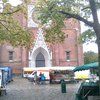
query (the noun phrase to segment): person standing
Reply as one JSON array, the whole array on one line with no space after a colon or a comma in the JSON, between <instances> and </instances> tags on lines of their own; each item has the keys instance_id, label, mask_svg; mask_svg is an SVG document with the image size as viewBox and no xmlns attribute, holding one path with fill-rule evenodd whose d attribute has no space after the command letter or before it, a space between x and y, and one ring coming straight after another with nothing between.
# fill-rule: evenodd
<instances>
[{"instance_id":1,"label":"person standing","mask_svg":"<svg viewBox=\"0 0 100 100\"><path fill-rule=\"evenodd\" d=\"M37 84L37 80L38 76L37 77L37 72L34 72L34 85Z\"/></svg>"},{"instance_id":2,"label":"person standing","mask_svg":"<svg viewBox=\"0 0 100 100\"><path fill-rule=\"evenodd\" d=\"M49 74L50 78L50 84L54 83L53 82L54 77L53 73L51 73Z\"/></svg>"},{"instance_id":3,"label":"person standing","mask_svg":"<svg viewBox=\"0 0 100 100\"><path fill-rule=\"evenodd\" d=\"M44 73L41 73L40 76L40 84L45 84L46 77L45 77Z\"/></svg>"}]
</instances>

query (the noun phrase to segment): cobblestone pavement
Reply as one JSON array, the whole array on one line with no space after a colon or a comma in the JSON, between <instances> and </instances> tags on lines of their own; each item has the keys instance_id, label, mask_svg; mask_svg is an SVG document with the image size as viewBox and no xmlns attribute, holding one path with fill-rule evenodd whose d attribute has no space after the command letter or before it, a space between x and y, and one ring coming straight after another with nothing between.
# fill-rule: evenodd
<instances>
[{"instance_id":1,"label":"cobblestone pavement","mask_svg":"<svg viewBox=\"0 0 100 100\"><path fill-rule=\"evenodd\" d=\"M41 85L35 85L30 82L26 79L22 78L14 78L14 81L8 84L7 87L7 95L0 96L0 100L75 100L75 93L77 89L77 85L79 84L66 84L66 87L67 93L61 93L61 85L59 84L49 85L51 84Z\"/></svg>"}]
</instances>

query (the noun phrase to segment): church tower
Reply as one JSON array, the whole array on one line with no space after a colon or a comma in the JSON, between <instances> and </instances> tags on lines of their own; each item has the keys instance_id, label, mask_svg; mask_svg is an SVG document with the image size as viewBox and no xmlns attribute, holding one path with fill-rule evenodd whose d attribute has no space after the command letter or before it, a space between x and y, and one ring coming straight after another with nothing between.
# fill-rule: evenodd
<instances>
[{"instance_id":1,"label":"church tower","mask_svg":"<svg viewBox=\"0 0 100 100\"><path fill-rule=\"evenodd\" d=\"M83 64L83 50L82 45L81 45L77 43L78 37L80 34L80 25L79 21L73 20L75 19L70 19L65 21L65 26L62 31L66 34L66 37L64 42L63 43L55 44L50 44L50 45L44 40L44 36L45 32L41 29L39 28L37 23L35 23L32 19L32 15L34 15L34 4L34 0L33 0L33 4L32 2L29 6L28 4L28 18L27 23L28 23L27 27L32 29L30 30L33 30L33 34L35 35L35 42L29 53L29 67L53 67L60 66L65 67L69 66L71 67L81 65Z\"/></svg>"}]
</instances>

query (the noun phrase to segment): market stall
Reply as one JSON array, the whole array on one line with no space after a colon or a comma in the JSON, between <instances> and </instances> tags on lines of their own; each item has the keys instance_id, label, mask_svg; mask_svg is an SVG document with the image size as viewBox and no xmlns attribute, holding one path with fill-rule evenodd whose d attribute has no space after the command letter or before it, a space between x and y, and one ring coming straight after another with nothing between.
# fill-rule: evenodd
<instances>
[{"instance_id":1,"label":"market stall","mask_svg":"<svg viewBox=\"0 0 100 100\"><path fill-rule=\"evenodd\" d=\"M80 66L75 66L77 67L73 70L75 74L75 79L98 79L98 62L94 62L94 63L87 64Z\"/></svg>"},{"instance_id":2,"label":"market stall","mask_svg":"<svg viewBox=\"0 0 100 100\"><path fill-rule=\"evenodd\" d=\"M87 64L74 68L76 69L72 70L76 73L81 72L83 71L83 75L85 75L85 71L88 71L88 75L90 75L84 79L88 79L88 81L86 80L87 81L84 80L81 84L76 95L76 100L88 100L88 96L95 96L99 95L99 91L98 78L98 62L93 63ZM81 74L82 76L82 73Z\"/></svg>"},{"instance_id":3,"label":"market stall","mask_svg":"<svg viewBox=\"0 0 100 100\"><path fill-rule=\"evenodd\" d=\"M4 70L0 69L0 95L6 94L6 87L5 89L6 83L6 79L5 74L6 72Z\"/></svg>"}]
</instances>

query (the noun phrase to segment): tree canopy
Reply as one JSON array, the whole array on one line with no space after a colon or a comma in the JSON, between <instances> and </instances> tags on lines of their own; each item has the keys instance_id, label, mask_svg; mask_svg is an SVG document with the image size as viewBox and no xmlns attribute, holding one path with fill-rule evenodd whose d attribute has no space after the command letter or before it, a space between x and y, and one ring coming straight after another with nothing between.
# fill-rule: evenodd
<instances>
[{"instance_id":1,"label":"tree canopy","mask_svg":"<svg viewBox=\"0 0 100 100\"><path fill-rule=\"evenodd\" d=\"M84 52L84 64L90 64L88 63L98 62L98 54L94 52L90 51L86 52Z\"/></svg>"},{"instance_id":2,"label":"tree canopy","mask_svg":"<svg viewBox=\"0 0 100 100\"><path fill-rule=\"evenodd\" d=\"M14 46L22 46L29 47L32 41L31 35L31 31L26 28L25 26L23 27L19 20L20 19L17 19L16 15L23 14L21 15L26 16L23 18L27 18L26 15L27 15L26 8L27 10L26 6L26 2L22 3L22 4L15 7L14 8L11 4L7 3L7 0L3 0L2 4L2 8L0 10L1 11L0 14L0 44L2 44L6 43L10 44Z\"/></svg>"},{"instance_id":3,"label":"tree canopy","mask_svg":"<svg viewBox=\"0 0 100 100\"><path fill-rule=\"evenodd\" d=\"M41 20L41 24L45 26L47 26L49 24L50 27L49 28L45 27L46 33L47 33L46 35L46 39L50 42L52 42L53 38L55 38L56 37L58 42L63 40L64 38L64 34L61 30L64 26L64 20L72 18L76 19L83 22L87 25L91 27L92 27L92 31L88 30L88 33L90 34L85 33L83 34L81 39L83 38L85 41L82 42L84 42L87 40L91 40L92 36L96 36L94 29L93 30L94 24L94 20L97 20L98 22L98 18L96 17L91 16L93 17L91 18L94 18L90 21L89 19L91 14L92 16L93 14L93 12L96 13L93 15L96 16L97 14L97 8L98 10L100 7L100 0L94 0L96 1L92 0L37 0L36 7L36 12L38 12L38 14L37 15L39 20ZM95 10L96 10L95 12L93 10L93 8L91 6L92 3L96 3L94 4L96 8ZM54 41L55 43L55 40Z\"/></svg>"},{"instance_id":4,"label":"tree canopy","mask_svg":"<svg viewBox=\"0 0 100 100\"><path fill-rule=\"evenodd\" d=\"M88 29L81 34L80 35L78 38L80 44L81 43L90 43L95 42L96 44L96 35L93 29Z\"/></svg>"}]
</instances>

